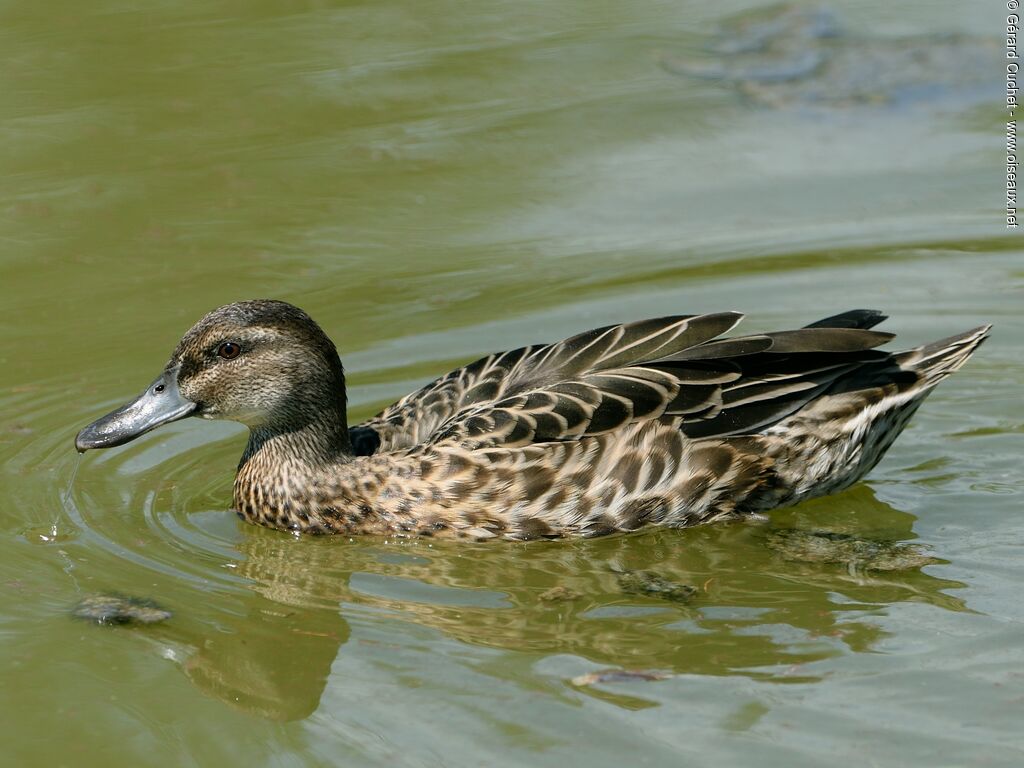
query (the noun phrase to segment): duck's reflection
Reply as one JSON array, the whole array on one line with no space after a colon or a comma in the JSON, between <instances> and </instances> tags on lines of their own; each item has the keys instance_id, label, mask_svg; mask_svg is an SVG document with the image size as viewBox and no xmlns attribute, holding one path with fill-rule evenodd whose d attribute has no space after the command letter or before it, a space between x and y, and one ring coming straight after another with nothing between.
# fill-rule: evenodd
<instances>
[{"instance_id":1,"label":"duck's reflection","mask_svg":"<svg viewBox=\"0 0 1024 768\"><path fill-rule=\"evenodd\" d=\"M201 690L245 711L274 720L287 721L305 718L316 710L338 649L346 643L350 634L348 624L337 611L320 610L282 604L261 598L249 603L249 612L228 618L216 632L203 637L195 651L184 663L184 670L191 681Z\"/></svg>"},{"instance_id":2,"label":"duck's reflection","mask_svg":"<svg viewBox=\"0 0 1024 768\"><path fill-rule=\"evenodd\" d=\"M768 546L775 531L793 527L880 541L911 540L913 517L889 507L864 486L842 495L775 514L771 523L708 527L584 541L470 545L459 542L299 539L253 528L245 531L243 575L252 583L253 596L223 630L205 638L185 666L188 676L207 692L262 716L291 720L315 711L336 654L350 636L348 621L369 621L367 609L434 628L461 642L514 651L573 654L604 666L711 675L736 674L783 681L815 679L801 666L839 653L867 651L884 634L875 617L894 601L921 601L950 610L966 610L962 602L944 591L964 585L921 572L920 567L880 573L847 563L808 561ZM656 579L657 589L644 590L645 579ZM666 591L664 584L693 587Z\"/></svg>"}]
</instances>

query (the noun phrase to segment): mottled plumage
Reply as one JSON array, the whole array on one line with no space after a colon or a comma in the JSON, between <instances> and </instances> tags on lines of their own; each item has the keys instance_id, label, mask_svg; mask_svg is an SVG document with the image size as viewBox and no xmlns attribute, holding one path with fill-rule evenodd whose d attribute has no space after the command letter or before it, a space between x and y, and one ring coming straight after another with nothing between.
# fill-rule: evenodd
<instances>
[{"instance_id":1,"label":"mottled plumage","mask_svg":"<svg viewBox=\"0 0 1024 768\"><path fill-rule=\"evenodd\" d=\"M234 506L243 518L275 528L316 533L399 533L525 539L574 535L595 536L653 525L686 526L761 512L848 487L873 467L934 385L962 365L988 334L987 326L897 355L875 349L893 337L871 329L885 317L868 309L847 312L796 330L722 338L743 316L733 312L653 319L592 330L554 344L530 346L488 356L444 376L349 430L346 421L343 370L332 342L304 312L283 302L251 301L215 309L186 334L154 389L80 433L79 449L119 444L163 422L186 415L234 419L250 425L251 435L234 483ZM160 407L172 414L138 423L136 411ZM158 400L162 383L175 390L173 413Z\"/></svg>"}]
</instances>

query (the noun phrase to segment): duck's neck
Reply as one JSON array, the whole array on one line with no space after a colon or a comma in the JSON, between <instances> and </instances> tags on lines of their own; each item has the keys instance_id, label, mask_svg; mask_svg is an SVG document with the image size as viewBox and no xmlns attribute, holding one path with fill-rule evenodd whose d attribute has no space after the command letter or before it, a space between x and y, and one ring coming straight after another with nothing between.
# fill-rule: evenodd
<instances>
[{"instance_id":1,"label":"duck's neck","mask_svg":"<svg viewBox=\"0 0 1024 768\"><path fill-rule=\"evenodd\" d=\"M247 465L257 464L265 471L276 466L307 467L312 470L348 462L353 455L347 424L347 397L344 371L333 345L327 340L331 352L325 361L312 359L306 372L307 376L298 380L288 400L278 405L268 420L250 426L250 437L239 466L240 474Z\"/></svg>"},{"instance_id":2,"label":"duck's neck","mask_svg":"<svg viewBox=\"0 0 1024 768\"><path fill-rule=\"evenodd\" d=\"M239 464L234 486L234 505L237 512L247 520L276 528L305 529L309 524L308 511L316 505L315 495L353 456L348 431L343 398L337 403L302 410L309 418L293 418L283 423L252 426L247 446Z\"/></svg>"},{"instance_id":3,"label":"duck's neck","mask_svg":"<svg viewBox=\"0 0 1024 768\"><path fill-rule=\"evenodd\" d=\"M338 413L322 412L317 418L301 424L282 426L260 426L251 428L248 442L239 466L240 471L249 464L259 464L267 468L286 465L297 468L307 467L314 472L330 466L349 462L353 455L345 415L342 411Z\"/></svg>"}]
</instances>

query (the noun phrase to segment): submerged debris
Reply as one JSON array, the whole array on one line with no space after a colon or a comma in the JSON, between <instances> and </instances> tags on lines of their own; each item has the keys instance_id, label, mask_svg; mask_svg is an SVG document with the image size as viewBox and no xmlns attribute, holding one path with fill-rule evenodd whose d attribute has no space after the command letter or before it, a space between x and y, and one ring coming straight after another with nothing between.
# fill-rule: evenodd
<instances>
[{"instance_id":1,"label":"submerged debris","mask_svg":"<svg viewBox=\"0 0 1024 768\"><path fill-rule=\"evenodd\" d=\"M824 531L804 531L793 529L783 529L771 533L767 540L768 546L786 560L811 563L842 564L857 570L880 571L897 571L914 569L941 561L927 553L924 547L903 542L869 540L843 533Z\"/></svg>"},{"instance_id":2,"label":"submerged debris","mask_svg":"<svg viewBox=\"0 0 1024 768\"><path fill-rule=\"evenodd\" d=\"M559 585L551 588L543 592L538 596L541 601L550 602L554 602L569 601L577 599L582 596L580 592L564 586Z\"/></svg>"},{"instance_id":3,"label":"submerged debris","mask_svg":"<svg viewBox=\"0 0 1024 768\"><path fill-rule=\"evenodd\" d=\"M767 107L815 106L902 105L916 102L930 104L940 99L958 99L969 104L989 100L996 84L991 74L999 65L1001 51L998 40L957 34L926 34L907 37L867 37L848 34L832 10L802 3L788 3L724 18L718 32L701 56L661 55L661 64L667 71L697 79L714 80L733 87L746 99Z\"/></svg>"},{"instance_id":4,"label":"submerged debris","mask_svg":"<svg viewBox=\"0 0 1024 768\"><path fill-rule=\"evenodd\" d=\"M626 570L617 572L618 585L624 593L654 597L679 602L689 602L699 591L696 587L667 579L653 571L637 571Z\"/></svg>"},{"instance_id":5,"label":"submerged debris","mask_svg":"<svg viewBox=\"0 0 1024 768\"><path fill-rule=\"evenodd\" d=\"M172 613L162 608L150 599L138 598L115 594L97 594L85 597L73 608L73 615L78 618L104 625L152 624L164 621L171 617Z\"/></svg>"},{"instance_id":6,"label":"submerged debris","mask_svg":"<svg viewBox=\"0 0 1024 768\"><path fill-rule=\"evenodd\" d=\"M578 686L586 686L601 683L644 681L655 681L668 679L674 677L672 673L661 670L637 670L607 669L576 676L571 679L572 684Z\"/></svg>"}]
</instances>

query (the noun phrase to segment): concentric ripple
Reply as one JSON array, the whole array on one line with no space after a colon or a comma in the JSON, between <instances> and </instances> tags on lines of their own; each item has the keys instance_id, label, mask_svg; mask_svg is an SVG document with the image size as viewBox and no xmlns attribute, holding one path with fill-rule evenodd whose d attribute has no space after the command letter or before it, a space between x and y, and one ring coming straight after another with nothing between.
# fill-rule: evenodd
<instances>
[{"instance_id":1,"label":"concentric ripple","mask_svg":"<svg viewBox=\"0 0 1024 768\"><path fill-rule=\"evenodd\" d=\"M11 393L2 404L5 413L17 413L17 418L0 426L0 457L6 472L24 476L23 491L10 521L25 542L50 547L66 572L75 572L77 591L86 589L81 573L109 588L127 590L158 578L221 589L239 588L245 581L237 576L239 528L237 519L226 511L230 496L231 470L239 439L220 439L238 430L220 425L197 430L193 424L156 433L123 448L79 456L72 447L75 430L113 404L77 404L74 389L61 382L47 382L26 391Z\"/></svg>"}]
</instances>

